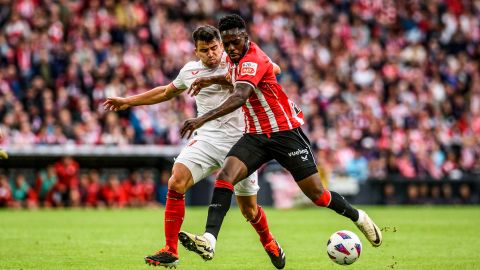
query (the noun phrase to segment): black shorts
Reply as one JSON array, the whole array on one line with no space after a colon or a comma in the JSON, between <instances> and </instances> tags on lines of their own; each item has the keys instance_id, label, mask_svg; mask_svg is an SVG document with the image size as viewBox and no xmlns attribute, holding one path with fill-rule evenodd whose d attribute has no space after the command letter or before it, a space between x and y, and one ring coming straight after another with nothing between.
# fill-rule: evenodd
<instances>
[{"instance_id":1,"label":"black shorts","mask_svg":"<svg viewBox=\"0 0 480 270\"><path fill-rule=\"evenodd\" d=\"M282 166L290 172L296 181L302 180L309 176L318 172L312 150L308 139L300 128L290 130L277 132L268 135L262 134L244 134L232 148L227 155L236 157L246 164L249 175L258 169L263 164L273 159L277 160Z\"/></svg>"}]
</instances>

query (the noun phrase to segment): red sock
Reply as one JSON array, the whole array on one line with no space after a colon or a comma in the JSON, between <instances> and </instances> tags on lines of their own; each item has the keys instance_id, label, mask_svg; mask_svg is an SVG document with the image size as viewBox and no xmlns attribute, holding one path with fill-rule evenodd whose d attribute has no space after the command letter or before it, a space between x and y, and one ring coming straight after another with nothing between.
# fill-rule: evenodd
<instances>
[{"instance_id":1,"label":"red sock","mask_svg":"<svg viewBox=\"0 0 480 270\"><path fill-rule=\"evenodd\" d=\"M258 211L257 215L254 219L254 220L250 221L251 224L255 229L260 237L260 240L263 246L267 245L269 242L273 240L273 238L269 230L266 214L264 212L261 206L257 205Z\"/></svg>"},{"instance_id":2,"label":"red sock","mask_svg":"<svg viewBox=\"0 0 480 270\"><path fill-rule=\"evenodd\" d=\"M177 192L169 189L167 194L167 198L166 202L164 220L164 228L166 241L166 245L169 251L178 256L178 234L182 225L185 213L185 204L184 195Z\"/></svg>"}]
</instances>

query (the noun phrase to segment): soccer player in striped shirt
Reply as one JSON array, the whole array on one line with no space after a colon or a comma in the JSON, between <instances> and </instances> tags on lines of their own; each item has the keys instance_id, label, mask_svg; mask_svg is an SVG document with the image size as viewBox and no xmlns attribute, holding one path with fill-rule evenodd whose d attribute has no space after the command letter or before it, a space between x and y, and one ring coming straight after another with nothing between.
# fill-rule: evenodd
<instances>
[{"instance_id":1,"label":"soccer player in striped shirt","mask_svg":"<svg viewBox=\"0 0 480 270\"><path fill-rule=\"evenodd\" d=\"M164 219L164 226L166 245L154 255L146 256L145 261L150 265L170 267L176 267L179 262L178 249L178 236L185 214L185 207L184 194L196 183L220 168L228 151L243 134L243 113L239 110L234 110L229 114L203 125L196 133L187 146L183 148L176 160L172 169L172 175L168 182L168 189ZM105 110L124 110L132 106L147 105L165 102L179 95L190 87L195 80L203 76L221 75L227 73L226 55L223 50L218 30L212 26L201 26L194 31L192 35L195 43L195 54L201 60L188 62L181 70L176 79L171 83L134 96L126 97L109 97L104 103ZM262 244L269 253L269 248L274 251L278 245L270 232L266 216L261 207L257 205L256 195L259 189L256 172L252 171L248 176L235 187L235 193L242 213L258 233ZM219 85L212 85L206 88L195 99L199 116L226 100L231 93L231 83L225 86ZM212 260L214 253L214 244L217 234L214 238L210 238L208 247L204 247L199 253L205 260ZM279 67L275 65L276 72L280 72Z\"/></svg>"},{"instance_id":2,"label":"soccer player in striped shirt","mask_svg":"<svg viewBox=\"0 0 480 270\"><path fill-rule=\"evenodd\" d=\"M229 71L228 76L217 76L199 79L193 83L189 92L193 95L197 95L202 87L217 83L224 84L229 81L234 85L234 93L218 107L197 118L187 120L181 130L181 135L189 137L193 131L209 121L222 116L242 107L245 117L245 133L229 152L222 168L217 177L206 226L206 232L202 237L181 231L182 236L179 240L195 251L194 247L196 243L208 243L209 235L217 235L224 217L229 209L234 186L242 179L268 161L275 159L290 172L301 189L317 206L330 208L339 214L351 219L375 248L382 244L382 236L380 230L364 211L353 208L345 198L335 192L327 190L322 184L308 139L300 127L304 122L301 112L289 99L276 79L269 59L263 51L254 43L249 40L244 20L239 15L228 15L221 18L218 24L225 50L228 55ZM281 255L276 259L281 267ZM280 247L277 254L282 254ZM188 239L182 239L185 235Z\"/></svg>"}]
</instances>

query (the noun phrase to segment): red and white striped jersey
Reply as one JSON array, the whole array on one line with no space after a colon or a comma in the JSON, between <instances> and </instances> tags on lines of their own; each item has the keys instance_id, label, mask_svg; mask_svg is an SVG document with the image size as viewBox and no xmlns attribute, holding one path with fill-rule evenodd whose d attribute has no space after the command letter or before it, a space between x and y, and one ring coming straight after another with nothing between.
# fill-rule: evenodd
<instances>
[{"instance_id":1,"label":"red and white striped jersey","mask_svg":"<svg viewBox=\"0 0 480 270\"><path fill-rule=\"evenodd\" d=\"M254 91L242 107L245 117L245 133L269 134L275 132L290 130L298 127L304 123L302 112L287 96L278 82L273 71L273 66L270 59L254 42L250 42L248 51L239 62L238 64L233 63L228 56L227 61L229 65L229 75L233 84L240 83L247 83L253 87Z\"/></svg>"}]
</instances>

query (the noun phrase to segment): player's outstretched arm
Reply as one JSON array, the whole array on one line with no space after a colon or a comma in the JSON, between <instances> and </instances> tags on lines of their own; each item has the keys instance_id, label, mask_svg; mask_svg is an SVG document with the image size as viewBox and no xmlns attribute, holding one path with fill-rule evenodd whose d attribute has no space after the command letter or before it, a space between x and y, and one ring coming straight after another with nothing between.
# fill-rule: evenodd
<instances>
[{"instance_id":1,"label":"player's outstretched arm","mask_svg":"<svg viewBox=\"0 0 480 270\"><path fill-rule=\"evenodd\" d=\"M205 77L198 78L193 82L187 92L190 96L195 96L199 93L201 89L209 86L213 84L216 84L229 87L233 87L233 86L229 80L227 79L227 75L219 75L215 76Z\"/></svg>"},{"instance_id":2,"label":"player's outstretched arm","mask_svg":"<svg viewBox=\"0 0 480 270\"><path fill-rule=\"evenodd\" d=\"M127 97L108 97L106 101L103 104L105 110L118 111L127 109L132 106L147 105L155 104L167 101L178 95L186 89L177 89L171 84L164 86L159 86L148 91L140 94Z\"/></svg>"},{"instance_id":3,"label":"player's outstretched arm","mask_svg":"<svg viewBox=\"0 0 480 270\"><path fill-rule=\"evenodd\" d=\"M206 113L199 117L186 120L183 126L180 131L182 137L190 138L194 130L200 127L205 123L212 120L230 113L241 107L247 100L254 90L253 86L249 84L245 83L237 83L234 88L233 94L218 107Z\"/></svg>"}]
</instances>

